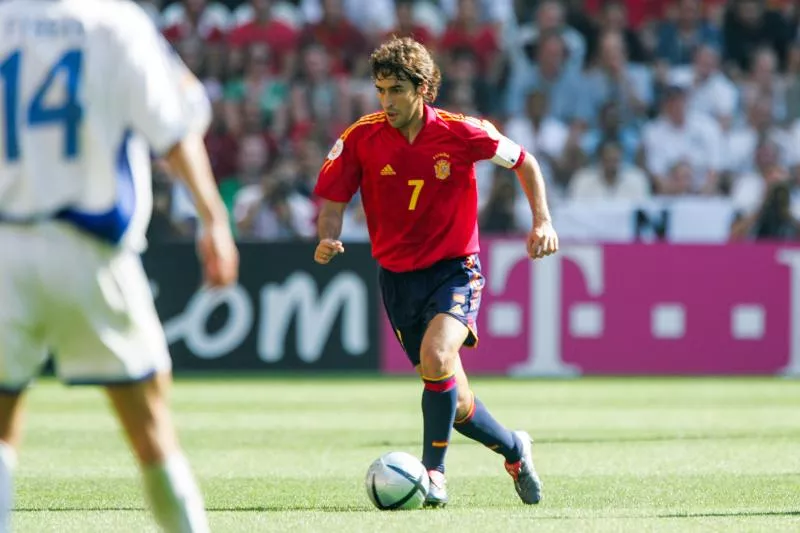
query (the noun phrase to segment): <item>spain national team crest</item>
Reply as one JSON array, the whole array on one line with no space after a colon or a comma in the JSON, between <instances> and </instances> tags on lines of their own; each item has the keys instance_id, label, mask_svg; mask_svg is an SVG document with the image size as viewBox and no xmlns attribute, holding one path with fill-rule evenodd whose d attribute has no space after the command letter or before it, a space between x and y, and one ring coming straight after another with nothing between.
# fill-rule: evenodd
<instances>
[{"instance_id":1,"label":"spain national team crest","mask_svg":"<svg viewBox=\"0 0 800 533\"><path fill-rule=\"evenodd\" d=\"M444 180L450 176L451 168L450 162L444 159L440 159L435 162L434 169L435 173L435 177L440 180Z\"/></svg>"}]
</instances>

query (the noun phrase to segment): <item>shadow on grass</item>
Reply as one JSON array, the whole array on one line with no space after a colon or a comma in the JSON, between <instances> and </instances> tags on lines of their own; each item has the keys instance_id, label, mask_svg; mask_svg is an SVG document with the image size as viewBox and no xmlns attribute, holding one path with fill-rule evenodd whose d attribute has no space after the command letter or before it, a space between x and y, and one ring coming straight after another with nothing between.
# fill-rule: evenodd
<instances>
[{"instance_id":1,"label":"shadow on grass","mask_svg":"<svg viewBox=\"0 0 800 533\"><path fill-rule=\"evenodd\" d=\"M365 506L347 505L338 506L305 504L290 504L284 505L277 504L273 505L237 507L233 506L226 507L222 506L209 507L205 510L209 513L220 512L289 512L295 511L331 513L346 513L372 511L373 509ZM62 512L149 512L147 508L139 506L97 506L88 505L84 506L58 507L20 507L13 510L17 513Z\"/></svg>"},{"instance_id":2,"label":"shadow on grass","mask_svg":"<svg viewBox=\"0 0 800 533\"><path fill-rule=\"evenodd\" d=\"M778 438L794 439L800 436L799 432L786 432L773 434L757 433L707 434L630 436L614 437L574 437L534 438L535 444L592 444L615 443L644 443L678 441L708 441L731 440L760 439L759 440ZM358 445L358 447L364 448L392 446L400 446L407 447L420 445L418 441L402 440L393 441L385 440L368 442ZM451 442L450 446L474 445L473 441L459 441Z\"/></svg>"},{"instance_id":3,"label":"shadow on grass","mask_svg":"<svg viewBox=\"0 0 800 533\"><path fill-rule=\"evenodd\" d=\"M726 511L704 512L671 513L654 515L659 518L685 518L728 517L744 517L751 516L755 517L762 516L800 516L800 510L752 511L742 510L744 511Z\"/></svg>"}]
</instances>

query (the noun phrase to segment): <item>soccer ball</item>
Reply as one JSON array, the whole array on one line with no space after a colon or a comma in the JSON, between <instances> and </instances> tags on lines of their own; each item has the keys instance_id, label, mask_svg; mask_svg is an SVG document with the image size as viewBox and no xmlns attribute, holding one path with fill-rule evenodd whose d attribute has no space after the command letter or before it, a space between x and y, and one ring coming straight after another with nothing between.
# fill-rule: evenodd
<instances>
[{"instance_id":1,"label":"soccer ball","mask_svg":"<svg viewBox=\"0 0 800 533\"><path fill-rule=\"evenodd\" d=\"M423 464L416 457L404 452L389 452L376 459L370 466L367 472L365 483L368 496L374 505L380 510L417 509L421 507L428 493L429 487L429 477Z\"/></svg>"}]
</instances>

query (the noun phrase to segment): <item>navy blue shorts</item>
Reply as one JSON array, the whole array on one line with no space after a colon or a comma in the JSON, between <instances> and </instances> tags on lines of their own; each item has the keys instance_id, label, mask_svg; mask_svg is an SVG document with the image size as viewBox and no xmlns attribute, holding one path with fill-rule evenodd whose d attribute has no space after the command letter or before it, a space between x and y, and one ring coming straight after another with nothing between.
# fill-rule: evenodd
<instances>
[{"instance_id":1,"label":"navy blue shorts","mask_svg":"<svg viewBox=\"0 0 800 533\"><path fill-rule=\"evenodd\" d=\"M449 314L470 328L464 346L473 347L478 343L477 318L480 305L481 291L485 282L477 255L473 254L467 257L441 261L425 269L401 273L397 273L379 268L379 279L384 305L394 332L413 366L420 364L420 350L423 337L429 322L439 313Z\"/></svg>"}]
</instances>

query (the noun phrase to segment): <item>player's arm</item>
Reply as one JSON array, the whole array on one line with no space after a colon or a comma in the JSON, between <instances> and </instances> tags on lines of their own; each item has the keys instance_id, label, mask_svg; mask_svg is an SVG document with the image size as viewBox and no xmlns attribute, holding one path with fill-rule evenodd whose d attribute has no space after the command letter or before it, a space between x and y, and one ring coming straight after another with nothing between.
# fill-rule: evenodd
<instances>
[{"instance_id":1,"label":"player's arm","mask_svg":"<svg viewBox=\"0 0 800 533\"><path fill-rule=\"evenodd\" d=\"M528 200L533 218L533 228L528 240L528 250L529 256L535 259L555 253L558 249L558 237L553 227L546 196L545 181L539 165L534 156L523 151L521 162L515 171Z\"/></svg>"},{"instance_id":2,"label":"player's arm","mask_svg":"<svg viewBox=\"0 0 800 533\"><path fill-rule=\"evenodd\" d=\"M328 200L323 200L318 218L318 233L320 241L315 252L314 258L316 262L323 264L327 264L336 254L345 252L342 242L338 240L341 233L344 213L348 204L344 202L339 202Z\"/></svg>"},{"instance_id":3,"label":"player's arm","mask_svg":"<svg viewBox=\"0 0 800 533\"><path fill-rule=\"evenodd\" d=\"M224 286L234 282L238 274L238 253L231 234L227 210L216 186L209 159L202 136L197 133L190 133L175 145L166 155L166 159L173 170L186 184L192 195L197 212L203 224L203 234L200 239L199 245L204 264L206 282L213 286Z\"/></svg>"},{"instance_id":4,"label":"player's arm","mask_svg":"<svg viewBox=\"0 0 800 533\"><path fill-rule=\"evenodd\" d=\"M533 218L533 227L527 242L529 256L534 259L541 258L558 251L558 238L553 227L546 196L545 181L536 159L519 145L501 134L491 123L467 117L463 122L462 133L470 146L475 160L489 159L495 164L515 171L529 202Z\"/></svg>"},{"instance_id":5,"label":"player's arm","mask_svg":"<svg viewBox=\"0 0 800 533\"><path fill-rule=\"evenodd\" d=\"M317 263L326 264L338 254L345 252L342 242L338 240L341 234L344 214L348 204L360 186L361 176L361 166L357 154L356 145L358 133L352 135L348 134L358 126L354 125L344 134L339 138L331 149L320 171L314 193L323 200L318 218L318 234L320 241L315 251L314 259Z\"/></svg>"},{"instance_id":6,"label":"player's arm","mask_svg":"<svg viewBox=\"0 0 800 533\"><path fill-rule=\"evenodd\" d=\"M203 223L203 231L199 244L207 283L213 286L223 286L235 281L238 271L238 255L229 226L227 212L215 184L203 138L210 121L210 105L202 85L171 49L144 12L136 6L131 6L124 18L125 24L118 27L112 37L113 68L118 74L113 81L115 91L126 105L125 121L134 131L143 136L156 154L165 155L174 170L186 183L192 194L199 215Z\"/></svg>"}]
</instances>

